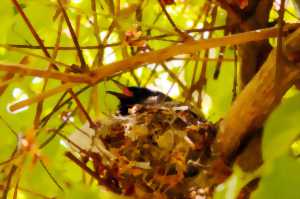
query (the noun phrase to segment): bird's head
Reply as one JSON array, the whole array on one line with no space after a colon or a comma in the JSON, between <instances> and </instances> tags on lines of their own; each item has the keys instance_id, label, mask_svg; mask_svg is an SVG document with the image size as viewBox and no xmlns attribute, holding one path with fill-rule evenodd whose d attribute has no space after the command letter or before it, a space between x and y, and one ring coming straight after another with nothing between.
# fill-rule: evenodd
<instances>
[{"instance_id":1,"label":"bird's head","mask_svg":"<svg viewBox=\"0 0 300 199\"><path fill-rule=\"evenodd\" d=\"M163 101L169 101L172 99L166 95L162 93L157 91L153 91L147 88L143 87L132 86L128 87L125 86L116 81L114 81L119 87L122 91L120 92L108 91L106 92L117 97L120 101L119 110L121 115L127 115L128 113L128 108L132 108L135 104L152 103L159 103Z\"/></svg>"}]
</instances>

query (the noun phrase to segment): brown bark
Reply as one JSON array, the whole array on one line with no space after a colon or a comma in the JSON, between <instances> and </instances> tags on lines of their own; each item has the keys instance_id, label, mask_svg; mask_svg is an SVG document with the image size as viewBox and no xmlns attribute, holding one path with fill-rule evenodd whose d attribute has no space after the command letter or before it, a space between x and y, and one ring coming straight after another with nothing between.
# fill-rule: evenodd
<instances>
[{"instance_id":1,"label":"brown bark","mask_svg":"<svg viewBox=\"0 0 300 199\"><path fill-rule=\"evenodd\" d=\"M220 127L216 142L216 150L221 153L222 157L228 160L238 148L241 142L245 137L249 136L249 132L262 126L264 122L272 111L279 103L282 97L285 93L295 82L299 77L300 73L299 58L300 43L298 42L300 37L300 28L288 37L284 45L284 49L281 66L280 74L276 74L276 49L273 49L268 58L259 71L247 85L235 101L225 118L220 125Z\"/></svg>"}]
</instances>

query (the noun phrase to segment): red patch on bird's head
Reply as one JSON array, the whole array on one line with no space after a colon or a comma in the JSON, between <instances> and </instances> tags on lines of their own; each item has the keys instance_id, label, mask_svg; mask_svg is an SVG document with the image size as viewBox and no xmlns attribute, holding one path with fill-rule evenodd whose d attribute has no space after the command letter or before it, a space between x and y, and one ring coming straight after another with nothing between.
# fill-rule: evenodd
<instances>
[{"instance_id":1,"label":"red patch on bird's head","mask_svg":"<svg viewBox=\"0 0 300 199\"><path fill-rule=\"evenodd\" d=\"M132 97L133 96L133 92L131 91L126 87L122 89L123 94L129 97Z\"/></svg>"}]
</instances>

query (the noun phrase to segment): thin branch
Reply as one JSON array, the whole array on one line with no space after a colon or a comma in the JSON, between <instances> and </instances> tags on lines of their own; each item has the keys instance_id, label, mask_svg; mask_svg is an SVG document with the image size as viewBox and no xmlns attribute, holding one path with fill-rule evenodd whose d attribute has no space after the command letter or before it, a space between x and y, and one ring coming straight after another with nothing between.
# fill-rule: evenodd
<instances>
[{"instance_id":1,"label":"thin branch","mask_svg":"<svg viewBox=\"0 0 300 199\"><path fill-rule=\"evenodd\" d=\"M19 64L0 63L0 71L4 71L12 73L17 73L21 74L25 76L31 76L44 78L48 78L60 80L66 82L88 83L92 83L90 77L84 74L71 74L54 71L50 71L35 69L33 69L38 67L33 67L29 68L27 65Z\"/></svg>"},{"instance_id":2,"label":"thin branch","mask_svg":"<svg viewBox=\"0 0 300 199\"><path fill-rule=\"evenodd\" d=\"M80 101L74 92L70 89L69 92L71 96L75 101L80 111L82 111L82 112L88 121L91 128L95 128L97 127L96 125L91 118L88 113L85 109Z\"/></svg>"},{"instance_id":3,"label":"thin branch","mask_svg":"<svg viewBox=\"0 0 300 199\"><path fill-rule=\"evenodd\" d=\"M42 48L39 46L33 45L15 44L0 44L0 47L3 47L8 46L10 47L21 48L29 49L38 50ZM102 46L94 45L90 45L88 46L81 46L81 49L92 50L97 50L101 48L102 48ZM76 47L70 46L59 46L58 49L61 50L66 50L64 51L72 50L76 50ZM118 43L106 44L108 45L103 45L103 47L112 47L117 46L121 44L120 42L116 42ZM47 50L51 50L55 49L55 46L45 46L45 47Z\"/></svg>"},{"instance_id":4,"label":"thin branch","mask_svg":"<svg viewBox=\"0 0 300 199\"><path fill-rule=\"evenodd\" d=\"M68 104L72 99L71 97L70 97L64 101L62 102L63 99L67 93L68 92L65 92L58 101L57 103L49 114L44 117L41 121L41 126L44 127L53 115L64 106ZM76 97L77 96L85 91L89 88L90 88L90 86L86 86L84 87L75 93Z\"/></svg>"},{"instance_id":5,"label":"thin branch","mask_svg":"<svg viewBox=\"0 0 300 199\"><path fill-rule=\"evenodd\" d=\"M70 83L64 83L66 84L62 84L62 85L52 89L50 89L40 94L28 99L18 102L14 104L13 104L9 107L10 111L15 111L24 107L40 101L52 96L61 92L66 91L71 88L72 88L78 84Z\"/></svg>"},{"instance_id":6,"label":"thin branch","mask_svg":"<svg viewBox=\"0 0 300 199\"><path fill-rule=\"evenodd\" d=\"M42 40L37 33L27 16L25 14L22 8L18 2L16 1L18 0L12 0L13 4L15 5L16 9L18 12L22 17L32 34L40 46L45 55L49 58L51 58L51 57L46 48L45 48ZM55 65L52 66L57 70L58 70L58 67Z\"/></svg>"},{"instance_id":7,"label":"thin branch","mask_svg":"<svg viewBox=\"0 0 300 199\"><path fill-rule=\"evenodd\" d=\"M276 62L276 70L277 78L275 79L278 79L281 74L281 68L282 46L283 30L284 22L285 0L281 0L280 5L279 15L278 28L277 46L277 50L276 55L277 55Z\"/></svg>"},{"instance_id":8,"label":"thin branch","mask_svg":"<svg viewBox=\"0 0 300 199\"><path fill-rule=\"evenodd\" d=\"M237 73L238 67L238 61L237 48L238 47L234 46L234 61L235 59L234 64L234 76L233 85L232 92L233 94L232 98L232 102L234 101L237 95L238 81L238 73L237 75L238 71Z\"/></svg>"},{"instance_id":9,"label":"thin branch","mask_svg":"<svg viewBox=\"0 0 300 199\"><path fill-rule=\"evenodd\" d=\"M172 19L168 12L167 12L164 1L162 0L158 0L159 3L161 8L162 8L163 12L167 18L169 22L177 33L183 38L187 38L188 36L188 35L180 30Z\"/></svg>"},{"instance_id":10,"label":"thin branch","mask_svg":"<svg viewBox=\"0 0 300 199\"><path fill-rule=\"evenodd\" d=\"M18 141L18 134L11 126L2 116L0 116L0 120L5 124L5 127L6 125L9 129L17 139Z\"/></svg>"},{"instance_id":11,"label":"thin branch","mask_svg":"<svg viewBox=\"0 0 300 199\"><path fill-rule=\"evenodd\" d=\"M70 152L66 152L65 155L67 157L71 160L77 165L84 171L97 180L98 180L99 183L100 181L99 177L96 173L96 172L93 171L78 159Z\"/></svg>"},{"instance_id":12,"label":"thin branch","mask_svg":"<svg viewBox=\"0 0 300 199\"><path fill-rule=\"evenodd\" d=\"M95 45L81 46L81 49L92 50L98 50L102 48L119 46L120 44L121 46L122 42L118 42L114 43L108 44ZM218 26L211 28L207 28L189 29L185 30L185 32L190 33L199 33L207 31L212 32L210 31L221 30L229 26L221 25L223 26ZM132 42L145 41L155 40L160 39L166 37L171 37L175 35L173 34L161 34L163 35L149 36L143 36L135 40L132 40ZM14 44L13 44L0 44L0 47L8 47L21 48L37 50L42 49L42 47L35 45ZM71 50L76 50L76 47L70 46L60 46L59 45L58 50ZM52 50L55 49L55 46L44 46L44 48L48 50Z\"/></svg>"},{"instance_id":13,"label":"thin branch","mask_svg":"<svg viewBox=\"0 0 300 199\"><path fill-rule=\"evenodd\" d=\"M91 79L95 83L106 78L117 74L118 73L123 72L134 69L142 65L152 63L160 63L173 57L182 54L188 54L197 52L201 49L205 49L228 45L235 45L245 43L252 41L256 41L263 40L268 38L277 36L277 27L273 28L269 28L246 32L223 37L197 41L188 41L182 44L170 46L159 50L130 57L127 59L109 64L108 64L90 72ZM299 27L299 24L291 24L284 27L284 32Z\"/></svg>"},{"instance_id":14,"label":"thin branch","mask_svg":"<svg viewBox=\"0 0 300 199\"><path fill-rule=\"evenodd\" d=\"M76 34L73 28L69 18L64 7L61 2L61 0L57 0L57 1L62 12L65 20L68 26L72 39L77 51L77 54L81 63L81 66L84 71L87 71L88 69L88 68L84 59L81 48L78 41Z\"/></svg>"},{"instance_id":15,"label":"thin branch","mask_svg":"<svg viewBox=\"0 0 300 199\"><path fill-rule=\"evenodd\" d=\"M62 29L63 23L63 19L64 18L60 17L56 39L55 46L56 47L53 51L52 54L52 58L55 59L57 57L58 51L57 47L59 46L61 39ZM38 128L40 123L40 119L43 109L43 101L39 101L37 105L36 112L34 120L34 126L36 129ZM43 92L45 91L48 84L48 79L46 78L43 84L42 91ZM51 71L52 65L52 63L51 62L48 66L48 71Z\"/></svg>"},{"instance_id":16,"label":"thin branch","mask_svg":"<svg viewBox=\"0 0 300 199\"><path fill-rule=\"evenodd\" d=\"M5 48L10 51L13 51L21 53L27 55L41 59L45 60L51 63L52 64L63 66L67 68L70 68L71 66L62 62L57 61L52 58L42 56L38 54L30 52L25 50L7 45L8 46L3 46L3 48Z\"/></svg>"},{"instance_id":17,"label":"thin branch","mask_svg":"<svg viewBox=\"0 0 300 199\"><path fill-rule=\"evenodd\" d=\"M124 60L105 65L99 68L89 72L87 77L83 75L80 77L85 77L81 80L87 81L92 84L98 83L108 77L111 77L119 73L134 69L142 65L153 63L160 63L173 57L182 54L188 54L197 52L201 49L205 49L228 45L234 45L244 43L251 41L256 41L263 40L268 38L277 36L277 27L273 28L269 28L246 32L223 37L219 38L214 38L206 40L194 41L189 41L184 43L180 45L175 45L158 50L130 57ZM66 84L45 92L30 99L25 100L17 103L11 106L11 110L16 110L23 107L39 101L58 93L65 91L75 85L77 85L73 83L66 83ZM284 26L284 31L288 31L299 27L299 24L290 24Z\"/></svg>"},{"instance_id":18,"label":"thin branch","mask_svg":"<svg viewBox=\"0 0 300 199\"><path fill-rule=\"evenodd\" d=\"M55 178L50 172L43 161L41 160L40 159L40 163L48 175L57 187L62 191L63 191L63 189L61 185L59 184Z\"/></svg>"},{"instance_id":19,"label":"thin branch","mask_svg":"<svg viewBox=\"0 0 300 199\"><path fill-rule=\"evenodd\" d=\"M12 165L12 166L7 177L7 179L5 187L3 191L2 198L3 199L7 199L7 195L10 188L10 186L13 176L17 169L17 166L16 165Z\"/></svg>"}]
</instances>

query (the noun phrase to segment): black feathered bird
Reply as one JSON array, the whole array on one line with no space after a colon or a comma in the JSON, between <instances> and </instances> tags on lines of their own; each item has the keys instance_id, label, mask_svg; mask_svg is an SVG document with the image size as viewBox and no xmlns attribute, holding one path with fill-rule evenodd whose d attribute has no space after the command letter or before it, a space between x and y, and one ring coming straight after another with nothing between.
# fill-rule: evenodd
<instances>
[{"instance_id":1,"label":"black feathered bird","mask_svg":"<svg viewBox=\"0 0 300 199\"><path fill-rule=\"evenodd\" d=\"M153 91L147 88L134 86L127 87L114 80L113 81L122 89L122 93L120 93L112 91L107 91L107 93L111 94L117 97L120 101L119 109L119 113L122 115L128 115L128 109L132 107L137 104L154 103L160 103L166 101L171 101L172 99L168 96L158 91Z\"/></svg>"}]
</instances>

